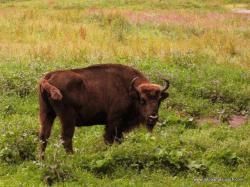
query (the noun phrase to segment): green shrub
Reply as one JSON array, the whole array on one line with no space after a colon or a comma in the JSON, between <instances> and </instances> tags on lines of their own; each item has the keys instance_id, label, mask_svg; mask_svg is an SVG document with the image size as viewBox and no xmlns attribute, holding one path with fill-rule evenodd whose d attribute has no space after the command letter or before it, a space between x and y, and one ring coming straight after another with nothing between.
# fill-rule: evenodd
<instances>
[{"instance_id":1,"label":"green shrub","mask_svg":"<svg viewBox=\"0 0 250 187\"><path fill-rule=\"evenodd\" d=\"M51 186L53 184L57 182L64 182L73 179L73 171L71 167L64 164L60 161L55 162L55 161L52 163L47 163L42 166L42 174L41 178L43 182L47 185Z\"/></svg>"},{"instance_id":2,"label":"green shrub","mask_svg":"<svg viewBox=\"0 0 250 187\"><path fill-rule=\"evenodd\" d=\"M21 163L22 161L29 160L34 160L36 156L37 140L37 133L33 130L22 130L20 131L11 131L3 132L0 139L0 159L2 162L13 163ZM8 125L10 124L5 124Z\"/></svg>"}]
</instances>

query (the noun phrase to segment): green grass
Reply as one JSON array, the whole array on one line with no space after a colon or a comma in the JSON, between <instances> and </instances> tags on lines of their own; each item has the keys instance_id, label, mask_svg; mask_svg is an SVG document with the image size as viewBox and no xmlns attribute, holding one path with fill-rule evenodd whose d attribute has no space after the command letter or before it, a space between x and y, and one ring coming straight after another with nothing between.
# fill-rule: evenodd
<instances>
[{"instance_id":1,"label":"green grass","mask_svg":"<svg viewBox=\"0 0 250 187\"><path fill-rule=\"evenodd\" d=\"M48 185L61 186L201 186L250 186L250 142L249 138L250 132L249 120L239 128L230 128L226 121L232 115L248 115L250 108L250 23L248 18L230 13L230 7L248 7L248 1L205 1L195 0L161 1L156 0L146 1L104 0L100 1L56 0L35 1L0 1L0 170L0 186L44 186ZM37 88L38 80L47 72L58 69L85 67L97 63L118 63L130 65L146 74L153 82L161 84L160 76L167 77L172 85L169 89L170 97L162 104L160 112L160 121L157 125L153 134L148 134L143 126L127 135L122 145L106 146L103 142L103 126L84 127L76 129L74 140L75 155L66 155L59 141L60 129L59 120L55 123L46 153L46 160L41 162L37 158L38 132L39 128ZM198 124L196 120L208 117L218 118L222 121L216 126L205 122ZM235 178L241 181L205 182L199 182L202 178L213 179L224 179Z\"/></svg>"}]
</instances>

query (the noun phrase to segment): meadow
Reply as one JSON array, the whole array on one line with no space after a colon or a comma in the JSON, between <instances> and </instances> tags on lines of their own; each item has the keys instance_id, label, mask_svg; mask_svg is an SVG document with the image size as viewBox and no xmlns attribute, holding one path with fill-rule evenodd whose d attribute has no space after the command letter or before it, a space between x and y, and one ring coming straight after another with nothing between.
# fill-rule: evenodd
<instances>
[{"instance_id":1,"label":"meadow","mask_svg":"<svg viewBox=\"0 0 250 187\"><path fill-rule=\"evenodd\" d=\"M95 0L91 1L69 0L0 0L0 186L155 186L250 186L250 123L249 119L250 101L250 15L232 13L233 8L250 8L250 0L177 0L173 1L161 0ZM153 82L161 84L161 76L168 78L171 84L169 91L170 96L162 105L160 111L160 120L153 133L149 134L143 126L126 135L124 143L108 146L103 143L103 126L82 127L77 129L74 138L75 155L66 155L59 140L60 134L60 123L56 119L47 149L45 162L37 159L38 133L39 127L37 85L39 80L45 73L53 70L85 67L101 63L117 63L129 65L138 69L150 78ZM245 119L235 128L231 121L234 116Z\"/></svg>"}]
</instances>

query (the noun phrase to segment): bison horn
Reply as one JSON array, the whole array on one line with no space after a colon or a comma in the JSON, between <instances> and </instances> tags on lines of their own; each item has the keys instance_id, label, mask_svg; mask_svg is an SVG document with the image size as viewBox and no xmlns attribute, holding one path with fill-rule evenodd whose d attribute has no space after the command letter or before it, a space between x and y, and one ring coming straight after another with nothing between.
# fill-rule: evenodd
<instances>
[{"instance_id":1,"label":"bison horn","mask_svg":"<svg viewBox=\"0 0 250 187\"><path fill-rule=\"evenodd\" d=\"M133 78L130 84L130 89L131 91L134 87L134 85L135 81L140 77L136 77L134 78Z\"/></svg>"},{"instance_id":2,"label":"bison horn","mask_svg":"<svg viewBox=\"0 0 250 187\"><path fill-rule=\"evenodd\" d=\"M167 90L168 89L170 84L168 80L163 78L164 83L163 87L161 91L163 92Z\"/></svg>"},{"instance_id":3,"label":"bison horn","mask_svg":"<svg viewBox=\"0 0 250 187\"><path fill-rule=\"evenodd\" d=\"M139 95L134 93L139 91L135 88L135 85L134 87L135 81L140 77L136 77L134 78L133 78L130 84L129 91L129 95L134 98L138 98L136 97Z\"/></svg>"}]
</instances>

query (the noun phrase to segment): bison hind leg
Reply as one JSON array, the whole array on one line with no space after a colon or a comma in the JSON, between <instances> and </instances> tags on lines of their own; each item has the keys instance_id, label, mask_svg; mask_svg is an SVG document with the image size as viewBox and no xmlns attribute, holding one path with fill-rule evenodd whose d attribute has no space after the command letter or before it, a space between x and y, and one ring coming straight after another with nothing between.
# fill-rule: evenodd
<instances>
[{"instance_id":1,"label":"bison hind leg","mask_svg":"<svg viewBox=\"0 0 250 187\"><path fill-rule=\"evenodd\" d=\"M39 154L40 159L44 159L44 155L47 144L47 141L50 136L53 123L56 116L55 112L46 106L44 105L40 105L40 120L41 126L39 134L40 147Z\"/></svg>"}]
</instances>

